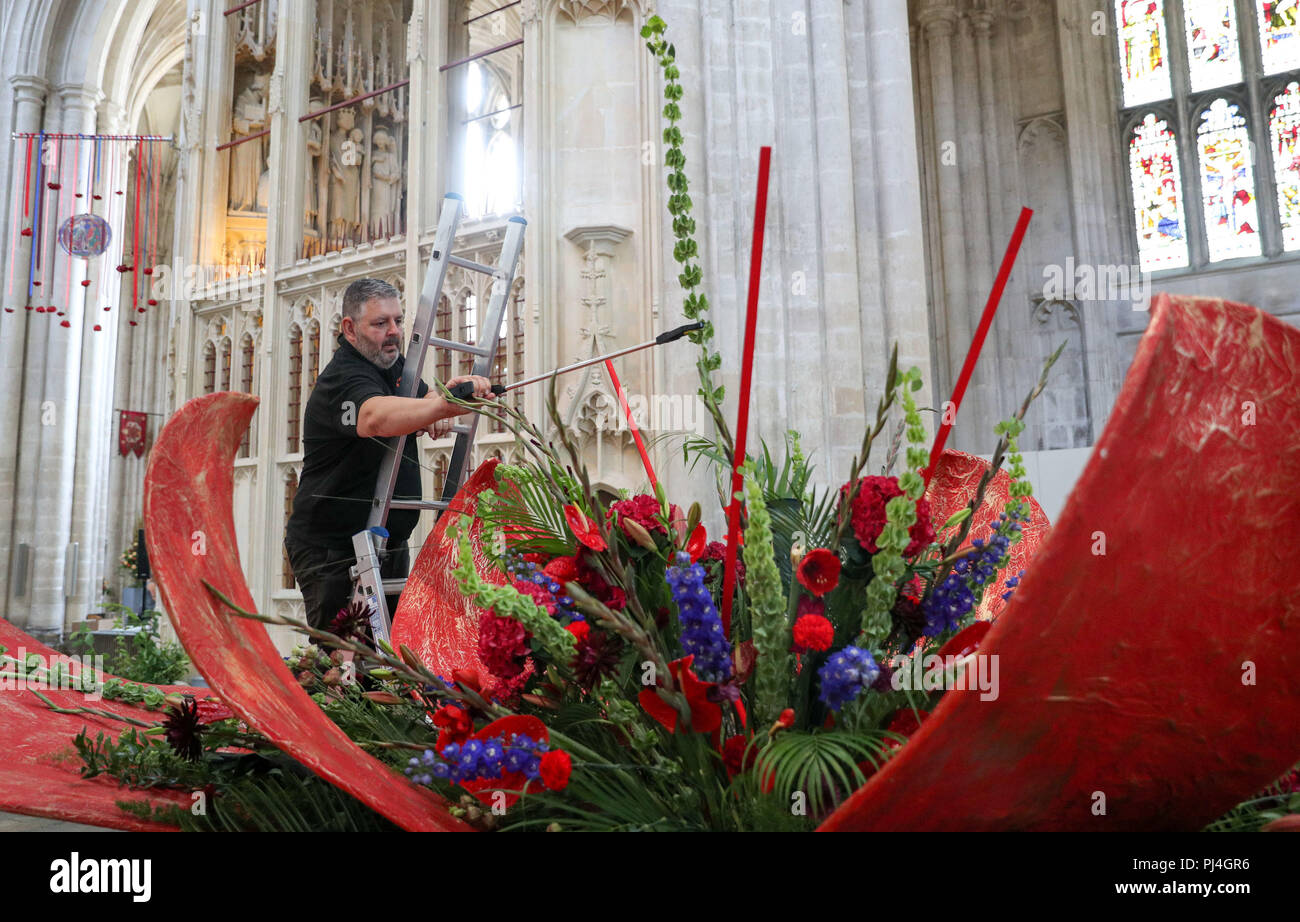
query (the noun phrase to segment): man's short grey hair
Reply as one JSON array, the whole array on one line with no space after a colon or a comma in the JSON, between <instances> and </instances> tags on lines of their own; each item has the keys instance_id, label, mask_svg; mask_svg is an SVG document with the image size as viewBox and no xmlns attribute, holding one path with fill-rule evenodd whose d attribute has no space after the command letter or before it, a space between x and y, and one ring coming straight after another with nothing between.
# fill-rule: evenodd
<instances>
[{"instance_id":1,"label":"man's short grey hair","mask_svg":"<svg viewBox=\"0 0 1300 922\"><path fill-rule=\"evenodd\" d=\"M364 278L352 282L346 289L343 297L342 312L343 316L353 319L354 323L359 322L365 304L372 299L400 299L400 293L394 286L382 280L374 278Z\"/></svg>"}]
</instances>

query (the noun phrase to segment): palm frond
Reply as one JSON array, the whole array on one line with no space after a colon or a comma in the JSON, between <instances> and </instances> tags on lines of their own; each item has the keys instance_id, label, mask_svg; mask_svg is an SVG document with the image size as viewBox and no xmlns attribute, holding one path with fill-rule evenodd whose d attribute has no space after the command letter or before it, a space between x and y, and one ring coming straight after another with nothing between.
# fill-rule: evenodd
<instances>
[{"instance_id":1,"label":"palm frond","mask_svg":"<svg viewBox=\"0 0 1300 922\"><path fill-rule=\"evenodd\" d=\"M777 736L769 746L759 752L754 771L759 778L771 777L774 795L790 806L798 792L802 794L810 816L819 817L832 806L845 798L865 782L866 776L858 764L880 765L889 755L885 731L851 733L831 730L808 733L787 732Z\"/></svg>"}]
</instances>

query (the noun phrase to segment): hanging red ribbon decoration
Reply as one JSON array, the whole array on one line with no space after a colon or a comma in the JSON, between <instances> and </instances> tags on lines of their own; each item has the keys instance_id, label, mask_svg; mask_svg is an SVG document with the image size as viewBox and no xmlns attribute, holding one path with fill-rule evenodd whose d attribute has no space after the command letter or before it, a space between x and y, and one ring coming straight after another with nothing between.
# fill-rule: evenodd
<instances>
[{"instance_id":1,"label":"hanging red ribbon decoration","mask_svg":"<svg viewBox=\"0 0 1300 922\"><path fill-rule=\"evenodd\" d=\"M639 453L651 487L652 492L657 493L658 482L636 421L630 409L626 394L622 387L611 359L604 362L608 372Z\"/></svg>"},{"instance_id":2,"label":"hanging red ribbon decoration","mask_svg":"<svg viewBox=\"0 0 1300 922\"><path fill-rule=\"evenodd\" d=\"M134 194L133 238L131 271L132 277L132 304L133 312L138 310L138 289L140 254L139 240L140 236L140 209L143 179L143 164L144 142L137 142L135 161L136 169L136 178ZM136 322L131 320L130 325L135 326Z\"/></svg>"}]
</instances>

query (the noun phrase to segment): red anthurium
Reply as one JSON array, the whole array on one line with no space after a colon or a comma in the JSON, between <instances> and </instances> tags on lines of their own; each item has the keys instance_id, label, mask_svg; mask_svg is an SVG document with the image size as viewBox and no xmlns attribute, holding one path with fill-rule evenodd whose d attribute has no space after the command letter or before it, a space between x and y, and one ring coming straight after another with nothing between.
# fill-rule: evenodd
<instances>
[{"instance_id":1,"label":"red anthurium","mask_svg":"<svg viewBox=\"0 0 1300 922\"><path fill-rule=\"evenodd\" d=\"M818 597L825 595L837 586L842 565L838 556L833 552L824 548L817 548L808 552L800 562L797 571L797 579L803 587Z\"/></svg>"},{"instance_id":2,"label":"red anthurium","mask_svg":"<svg viewBox=\"0 0 1300 922\"><path fill-rule=\"evenodd\" d=\"M687 699L691 714L691 729L695 732L705 734L714 732L720 727L722 717L721 708L716 702L709 700L708 692L712 685L699 679L690 667L693 660L693 655L669 662L669 670ZM676 732L679 713L661 698L654 688L645 688L638 695L639 702L649 715L671 732Z\"/></svg>"},{"instance_id":3,"label":"red anthurium","mask_svg":"<svg viewBox=\"0 0 1300 922\"><path fill-rule=\"evenodd\" d=\"M985 620L975 622L959 632L951 638L937 651L937 655L942 658L952 656L960 658L975 653L980 644L992 625L992 621Z\"/></svg>"},{"instance_id":4,"label":"red anthurium","mask_svg":"<svg viewBox=\"0 0 1300 922\"><path fill-rule=\"evenodd\" d=\"M589 518L573 504L564 505L564 510L566 521L579 542L594 551L605 551L607 546L595 522Z\"/></svg>"},{"instance_id":5,"label":"red anthurium","mask_svg":"<svg viewBox=\"0 0 1300 922\"><path fill-rule=\"evenodd\" d=\"M697 562L706 549L708 542L707 532L703 524L698 524L687 541L685 549L689 555L692 563Z\"/></svg>"}]
</instances>

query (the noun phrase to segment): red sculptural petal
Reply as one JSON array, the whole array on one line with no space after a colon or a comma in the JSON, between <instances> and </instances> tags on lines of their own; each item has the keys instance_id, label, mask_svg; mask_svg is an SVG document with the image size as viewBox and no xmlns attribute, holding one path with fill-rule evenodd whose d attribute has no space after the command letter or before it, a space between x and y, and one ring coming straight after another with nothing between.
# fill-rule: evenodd
<instances>
[{"instance_id":1,"label":"red sculptural petal","mask_svg":"<svg viewBox=\"0 0 1300 922\"><path fill-rule=\"evenodd\" d=\"M240 567L233 520L233 459L258 400L236 392L222 392L189 400L164 426L151 453L145 480L144 510L146 534L160 594L192 662L228 707L284 750L317 773L408 830L461 830L470 828L448 813L445 803L428 789L417 787L362 750L329 719L295 681L261 623L232 616L203 583L217 587L250 612L255 607ZM205 556L192 553L192 535L198 530L207 536Z\"/></svg>"},{"instance_id":2,"label":"red sculptural petal","mask_svg":"<svg viewBox=\"0 0 1300 922\"><path fill-rule=\"evenodd\" d=\"M983 701L979 692L948 692L909 743L822 825L825 830L1130 829L1199 829L1285 772L1300 755L1300 642L1286 615L1300 609L1300 575L1281 536L1300 530L1300 366L1300 331L1254 308L1215 299L1159 296L1116 405L1079 481L1021 584L978 648L980 656L999 656L998 697ZM1098 790L1106 795L1105 815L1093 814ZM1243 684L1244 663L1253 663L1254 685Z\"/></svg>"},{"instance_id":3,"label":"red sculptural petal","mask_svg":"<svg viewBox=\"0 0 1300 922\"><path fill-rule=\"evenodd\" d=\"M115 738L124 728L121 722L83 713L60 713L49 710L34 694L13 691L0 694L0 724L5 740L5 758L0 759L0 811L71 821L127 830L164 830L174 828L164 823L141 819L118 808L117 800L160 806L173 804L187 810L193 802L189 792L160 789L128 791L107 775L85 780L79 773L79 760L52 757L69 751L71 741L85 727L92 736L100 732ZM20 650L43 657L50 663L58 653L0 617L0 644L13 656ZM60 707L106 707L107 701L89 700L86 694L76 690L40 689L42 693ZM107 710L154 723L162 719L161 713L115 699ZM157 686L164 691L204 698L209 690L184 686ZM74 675L80 673L81 661L64 659Z\"/></svg>"}]
</instances>

